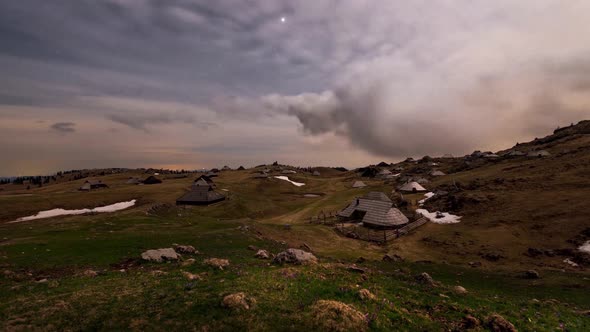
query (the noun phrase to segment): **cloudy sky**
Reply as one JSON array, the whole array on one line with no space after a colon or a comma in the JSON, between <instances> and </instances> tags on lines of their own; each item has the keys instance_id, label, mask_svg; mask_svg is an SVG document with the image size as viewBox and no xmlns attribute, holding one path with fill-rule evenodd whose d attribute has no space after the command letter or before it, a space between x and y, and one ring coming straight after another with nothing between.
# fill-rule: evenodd
<instances>
[{"instance_id":1,"label":"cloudy sky","mask_svg":"<svg viewBox=\"0 0 590 332\"><path fill-rule=\"evenodd\" d=\"M0 2L0 175L38 174L73 168L132 167L206 168L228 164L249 166L276 161L299 165L327 165L353 167L383 160L394 161L410 156L468 153L475 149L496 150L545 134L556 127L590 117L590 0L499 0L389 0L282 0L20 0Z\"/></svg>"}]
</instances>

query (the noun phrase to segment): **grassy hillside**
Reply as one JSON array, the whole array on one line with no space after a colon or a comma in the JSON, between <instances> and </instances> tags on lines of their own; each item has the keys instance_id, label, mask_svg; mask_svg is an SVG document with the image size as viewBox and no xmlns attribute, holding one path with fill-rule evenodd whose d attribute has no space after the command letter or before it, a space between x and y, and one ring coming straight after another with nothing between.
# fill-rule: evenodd
<instances>
[{"instance_id":1,"label":"grassy hillside","mask_svg":"<svg viewBox=\"0 0 590 332\"><path fill-rule=\"evenodd\" d=\"M426 209L450 211L463 216L461 223L449 225L426 224L407 236L383 245L342 237L329 226L309 223L309 217L343 208L352 198L374 190L390 193L394 185L377 179L362 178L369 186L360 190L349 188L358 174L323 168L319 177L302 172L288 176L307 185L299 187L278 179L253 179L254 170L225 171L216 179L217 190L229 196L226 201L205 207L175 207L174 200L188 189L195 175L184 178L165 178L163 184L138 186L125 184L129 176L145 177L145 173L129 172L93 177L106 183L111 187L89 192L76 191L86 179L65 181L27 190L22 186L3 185L0 194L0 329L5 330L225 330L276 330L327 329L327 319L316 301L333 300L345 303L364 316L359 325L336 325L346 330L463 330L472 325L477 330L489 330L488 320L496 312L521 330L552 331L557 330L584 331L590 329L590 281L586 263L575 268L563 262L586 237L590 181L590 138L573 127L555 134L560 137L542 139L514 147L520 149L546 148L553 155L544 159L520 157L495 160L471 160L468 166L463 158L435 160L447 175L431 179L427 189L444 189L450 193L429 199ZM16 223L8 222L50 208L74 209L100 206L133 199L139 200L135 207L114 213L60 217ZM265 249L275 254L287 248L310 247L320 264L305 266L281 266L256 258L249 246ZM139 258L144 250L171 247L175 244L194 245L201 253L183 256L180 262L146 263ZM231 310L220 305L226 295L243 291L252 300L249 310ZM431 168L423 163L404 163L404 174L425 176ZM211 257L229 259L230 266L222 270L208 266L202 261ZM436 282L433 286L419 281L414 276L427 271ZM534 267L541 279L524 279L523 272ZM385 262L380 259L387 253L404 257L403 261ZM338 324L346 323L346 310L336 312ZM359 289L368 289L375 298L361 299ZM530 255L530 248L555 254ZM458 285L466 288L467 294L456 291ZM311 192L318 197L304 197Z\"/></svg>"}]
</instances>

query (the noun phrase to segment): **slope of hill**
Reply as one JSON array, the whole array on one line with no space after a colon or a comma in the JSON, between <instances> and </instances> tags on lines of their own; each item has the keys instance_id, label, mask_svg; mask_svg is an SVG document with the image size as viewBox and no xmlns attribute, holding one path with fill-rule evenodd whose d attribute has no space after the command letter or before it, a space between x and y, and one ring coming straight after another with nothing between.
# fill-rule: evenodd
<instances>
[{"instance_id":1,"label":"slope of hill","mask_svg":"<svg viewBox=\"0 0 590 332\"><path fill-rule=\"evenodd\" d=\"M566 128L546 138L520 144L512 149L547 149L552 155L544 158L447 158L403 163L402 177L422 175L431 179L426 188L449 192L429 199L424 207L463 215L461 223L449 225L427 224L406 236L384 245L343 237L330 226L309 223L310 217L339 210L355 197L370 191L392 192L392 181L365 177L366 188L352 190L351 185L361 174L320 168L320 177L304 171L289 175L289 179L306 184L300 188L280 179L254 179L257 169L224 172L214 181L229 200L209 206L175 207L175 199L187 191L196 175L163 177L163 184L138 186L125 183L130 176L144 177L142 170L93 176L108 184L109 188L84 193L77 190L86 179L66 181L28 190L19 186L5 185L0 193L0 302L0 329L5 330L199 330L204 331L247 330L437 330L492 329L497 313L522 330L590 330L588 262L575 248L590 237L587 213L590 190L590 137L583 125ZM100 206L137 198L137 206L115 213L69 216L15 223L8 222L43 210L57 208L76 209ZM276 254L288 248L306 248L319 257L319 265L279 265L254 257L256 247ZM195 246L199 254L184 254L180 261L151 264L140 259L141 253L149 249L173 247L177 244ZM221 304L226 296L243 292L249 308L231 309ZM229 259L229 265L223 269L208 266L207 258ZM431 162L448 175L430 178ZM563 262L567 257L580 264L577 268ZM418 194L404 197L412 201L423 197ZM395 261L381 261L386 253ZM418 277L424 271L434 278Z\"/></svg>"}]
</instances>

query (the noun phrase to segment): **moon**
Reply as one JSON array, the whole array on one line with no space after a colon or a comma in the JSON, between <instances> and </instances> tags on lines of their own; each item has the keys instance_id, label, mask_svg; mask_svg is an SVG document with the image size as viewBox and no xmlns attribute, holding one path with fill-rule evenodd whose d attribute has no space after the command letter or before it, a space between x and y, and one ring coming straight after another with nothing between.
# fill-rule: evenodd
<instances>
[{"instance_id":1,"label":"moon","mask_svg":"<svg viewBox=\"0 0 590 332\"><path fill-rule=\"evenodd\" d=\"M286 22L286 18L285 17L281 17L280 20L283 24L284 23Z\"/></svg>"}]
</instances>

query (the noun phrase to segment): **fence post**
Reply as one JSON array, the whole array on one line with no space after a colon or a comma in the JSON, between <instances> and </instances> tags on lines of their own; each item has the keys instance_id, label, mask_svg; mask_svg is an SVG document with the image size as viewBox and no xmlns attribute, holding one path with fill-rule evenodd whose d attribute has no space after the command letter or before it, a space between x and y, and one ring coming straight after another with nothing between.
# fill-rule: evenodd
<instances>
[{"instance_id":1,"label":"fence post","mask_svg":"<svg viewBox=\"0 0 590 332\"><path fill-rule=\"evenodd\" d=\"M386 243L387 242L386 231L387 230L383 230L383 235L384 237L383 242Z\"/></svg>"}]
</instances>

